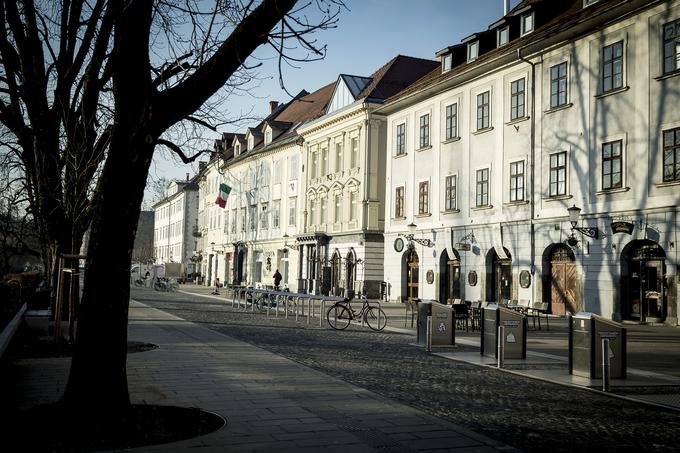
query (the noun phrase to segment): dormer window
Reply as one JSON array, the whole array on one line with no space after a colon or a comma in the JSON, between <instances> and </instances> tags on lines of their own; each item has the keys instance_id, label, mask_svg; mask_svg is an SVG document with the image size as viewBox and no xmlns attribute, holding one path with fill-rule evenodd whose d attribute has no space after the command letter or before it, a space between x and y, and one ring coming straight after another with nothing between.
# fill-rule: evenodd
<instances>
[{"instance_id":1,"label":"dormer window","mask_svg":"<svg viewBox=\"0 0 680 453\"><path fill-rule=\"evenodd\" d=\"M474 60L478 57L479 41L475 41L468 44L468 61Z\"/></svg>"},{"instance_id":2,"label":"dormer window","mask_svg":"<svg viewBox=\"0 0 680 453\"><path fill-rule=\"evenodd\" d=\"M248 141L247 146L249 150L252 150L254 147L254 137L251 135L248 139Z\"/></svg>"},{"instance_id":3,"label":"dormer window","mask_svg":"<svg viewBox=\"0 0 680 453\"><path fill-rule=\"evenodd\" d=\"M240 144L236 144L235 147L235 155L240 155L241 149Z\"/></svg>"},{"instance_id":4,"label":"dormer window","mask_svg":"<svg viewBox=\"0 0 680 453\"><path fill-rule=\"evenodd\" d=\"M452 69L452 54L448 53L443 56L442 63L442 72L446 72Z\"/></svg>"},{"instance_id":5,"label":"dormer window","mask_svg":"<svg viewBox=\"0 0 680 453\"><path fill-rule=\"evenodd\" d=\"M272 140L272 130L268 128L267 129L265 132L265 138L264 136L265 145L268 145Z\"/></svg>"},{"instance_id":6,"label":"dormer window","mask_svg":"<svg viewBox=\"0 0 680 453\"><path fill-rule=\"evenodd\" d=\"M522 15L521 18L521 34L524 35L529 33L533 31L534 27L534 14L532 13L527 13L529 14Z\"/></svg>"},{"instance_id":7,"label":"dormer window","mask_svg":"<svg viewBox=\"0 0 680 453\"><path fill-rule=\"evenodd\" d=\"M501 47L509 42L509 27L507 26L502 28L498 29L497 34L497 47Z\"/></svg>"}]
</instances>

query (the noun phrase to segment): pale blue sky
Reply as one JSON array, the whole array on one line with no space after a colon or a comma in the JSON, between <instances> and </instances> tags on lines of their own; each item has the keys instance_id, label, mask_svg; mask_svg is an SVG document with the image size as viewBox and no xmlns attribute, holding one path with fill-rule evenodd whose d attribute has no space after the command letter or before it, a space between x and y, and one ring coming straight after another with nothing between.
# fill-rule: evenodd
<instances>
[{"instance_id":1,"label":"pale blue sky","mask_svg":"<svg viewBox=\"0 0 680 453\"><path fill-rule=\"evenodd\" d=\"M327 54L325 60L300 64L300 69L284 68L284 80L289 92L294 94L303 89L311 92L335 80L340 73L367 76L398 54L433 59L437 51L449 45L459 43L461 39L474 32L487 29L489 25L503 16L503 0L345 0L350 10L342 10L337 28L320 32L315 36L319 42L327 44ZM287 101L290 97L279 87L277 67L274 60L264 60L258 71L263 79L257 89L253 90L254 96L237 96L229 100L229 110L234 113L251 111L257 116L263 116L268 112L268 100ZM169 179L184 178L186 173L195 174L197 165L185 165L178 161L164 159L159 155L152 166L150 178L163 176ZM272 56L272 50L264 48L257 51L256 55L263 57ZM515 6L520 0L511 0L510 7ZM234 130L225 128L224 132ZM216 134L209 139L218 138Z\"/></svg>"}]
</instances>

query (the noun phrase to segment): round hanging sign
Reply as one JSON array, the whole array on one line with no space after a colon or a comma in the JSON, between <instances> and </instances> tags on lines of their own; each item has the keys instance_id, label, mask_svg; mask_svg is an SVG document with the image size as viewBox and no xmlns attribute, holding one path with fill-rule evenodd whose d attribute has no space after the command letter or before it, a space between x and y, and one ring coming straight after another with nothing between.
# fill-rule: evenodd
<instances>
[{"instance_id":1,"label":"round hanging sign","mask_svg":"<svg viewBox=\"0 0 680 453\"><path fill-rule=\"evenodd\" d=\"M404 242L402 238L398 237L399 238L395 239L394 246L395 251L399 253L403 251L404 247Z\"/></svg>"},{"instance_id":2,"label":"round hanging sign","mask_svg":"<svg viewBox=\"0 0 680 453\"><path fill-rule=\"evenodd\" d=\"M477 282L477 275L476 271L473 270L468 273L468 282L470 286L476 286Z\"/></svg>"},{"instance_id":3,"label":"round hanging sign","mask_svg":"<svg viewBox=\"0 0 680 453\"><path fill-rule=\"evenodd\" d=\"M528 270L524 270L520 272L520 277L519 275L520 281L520 286L523 288L527 288L530 286L531 282L531 275L529 271Z\"/></svg>"}]
</instances>

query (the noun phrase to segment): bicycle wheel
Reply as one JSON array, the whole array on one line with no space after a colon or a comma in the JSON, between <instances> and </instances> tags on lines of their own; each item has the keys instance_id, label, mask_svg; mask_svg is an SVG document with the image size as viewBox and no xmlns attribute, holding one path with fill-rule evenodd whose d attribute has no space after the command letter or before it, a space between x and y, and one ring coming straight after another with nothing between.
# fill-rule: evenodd
<instances>
[{"instance_id":1,"label":"bicycle wheel","mask_svg":"<svg viewBox=\"0 0 680 453\"><path fill-rule=\"evenodd\" d=\"M352 317L350 312L345 306L339 305L334 305L327 311L327 320L329 324L333 329L338 330L342 330L346 329L349 325Z\"/></svg>"},{"instance_id":2,"label":"bicycle wheel","mask_svg":"<svg viewBox=\"0 0 680 453\"><path fill-rule=\"evenodd\" d=\"M264 294L258 296L258 297L254 299L253 303L258 310L262 311L266 310L267 303L268 303L266 295L262 295Z\"/></svg>"},{"instance_id":3,"label":"bicycle wheel","mask_svg":"<svg viewBox=\"0 0 680 453\"><path fill-rule=\"evenodd\" d=\"M137 287L140 287L144 285L144 284L143 280L139 279L137 279L134 281L134 285Z\"/></svg>"},{"instance_id":4,"label":"bicycle wheel","mask_svg":"<svg viewBox=\"0 0 680 453\"><path fill-rule=\"evenodd\" d=\"M373 330L380 331L384 329L386 325L387 321L387 317L385 313L381 308L377 307L369 307L365 314L365 321L368 326Z\"/></svg>"}]
</instances>

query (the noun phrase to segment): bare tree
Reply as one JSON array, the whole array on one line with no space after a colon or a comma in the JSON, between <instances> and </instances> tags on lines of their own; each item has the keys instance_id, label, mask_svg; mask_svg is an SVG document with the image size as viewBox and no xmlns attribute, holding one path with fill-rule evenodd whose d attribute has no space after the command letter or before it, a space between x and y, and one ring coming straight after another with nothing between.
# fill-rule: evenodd
<instances>
[{"instance_id":1,"label":"bare tree","mask_svg":"<svg viewBox=\"0 0 680 453\"><path fill-rule=\"evenodd\" d=\"M324 52L311 37L311 33L335 25L339 6L338 0L318 0L296 7L296 0L217 1L206 10L207 3L196 0L92 0L64 0L57 5L50 1L22 0L0 0L0 65L0 122L13 134L19 146L22 166L31 189L30 203L46 240L52 270L59 253L78 251L84 230L90 228L84 284L75 349L68 384L60 403L78 413L120 415L130 406L125 369L129 289L129 272L136 227L150 165L157 145L164 145L187 163L201 155L188 153L166 135L172 127L189 124L212 126L210 100L226 86L227 91L239 85L239 77L253 69L244 63L257 47L267 44L276 49L280 63L320 57Z\"/></svg>"}]
</instances>

